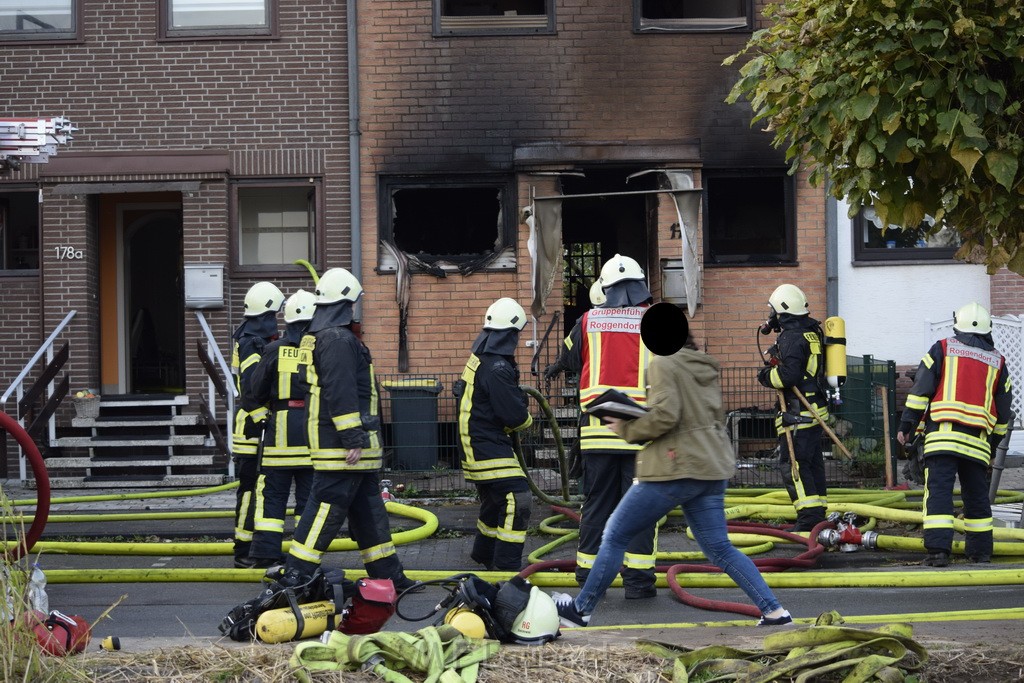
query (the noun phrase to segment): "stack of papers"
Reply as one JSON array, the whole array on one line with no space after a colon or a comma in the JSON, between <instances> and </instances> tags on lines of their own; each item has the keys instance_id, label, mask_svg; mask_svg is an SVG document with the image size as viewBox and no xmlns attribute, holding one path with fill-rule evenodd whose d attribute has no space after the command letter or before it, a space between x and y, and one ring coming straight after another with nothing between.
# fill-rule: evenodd
<instances>
[{"instance_id":1,"label":"stack of papers","mask_svg":"<svg viewBox=\"0 0 1024 683\"><path fill-rule=\"evenodd\" d=\"M608 389L596 398L584 408L584 412L600 419L607 417L623 419L634 419L647 413L648 409L638 403L622 392L615 389Z\"/></svg>"}]
</instances>

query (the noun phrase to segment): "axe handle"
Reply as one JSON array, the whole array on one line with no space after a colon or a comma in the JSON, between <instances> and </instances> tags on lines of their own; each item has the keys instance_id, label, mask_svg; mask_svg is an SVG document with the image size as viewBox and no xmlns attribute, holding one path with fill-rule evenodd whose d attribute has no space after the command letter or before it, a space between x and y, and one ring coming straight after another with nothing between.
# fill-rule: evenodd
<instances>
[{"instance_id":1,"label":"axe handle","mask_svg":"<svg viewBox=\"0 0 1024 683\"><path fill-rule=\"evenodd\" d=\"M798 398L804 407L808 410L839 449L848 459L852 460L853 456L830 427L824 421L820 416L814 406L810 403L799 389L795 386L790 388Z\"/></svg>"},{"instance_id":2,"label":"axe handle","mask_svg":"<svg viewBox=\"0 0 1024 683\"><path fill-rule=\"evenodd\" d=\"M792 432L792 427L783 425L783 430L787 440L789 457L791 469L791 476L794 482L800 481L799 469L795 459L795 453ZM783 391L776 389L781 412L785 413L787 409L785 403Z\"/></svg>"}]
</instances>

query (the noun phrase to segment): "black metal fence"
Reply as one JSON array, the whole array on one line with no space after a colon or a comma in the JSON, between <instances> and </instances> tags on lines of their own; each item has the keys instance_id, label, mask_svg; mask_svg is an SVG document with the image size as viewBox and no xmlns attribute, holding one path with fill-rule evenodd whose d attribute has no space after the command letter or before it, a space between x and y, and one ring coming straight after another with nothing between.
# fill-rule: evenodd
<instances>
[{"instance_id":1,"label":"black metal fence","mask_svg":"<svg viewBox=\"0 0 1024 683\"><path fill-rule=\"evenodd\" d=\"M452 389L459 376L456 372L418 375L397 374L379 375L386 478L404 485L407 494L458 495L474 489L462 477L460 465L461 453L458 431L458 404ZM823 440L827 475L830 486L875 487L886 484L886 458L895 452L895 362L849 356L846 384L841 389L841 403L832 409L831 427L851 455L847 456L826 436ZM776 393L756 383L757 367L723 368L722 383L728 429L738 462L731 486L781 488L782 481L774 422L777 410ZM551 382L525 372L523 383L534 387L546 398L555 425L536 399L529 398L535 425L519 435L523 454L534 480L545 490L558 491L560 484L559 468L570 462L578 434L578 407L574 378L562 376ZM563 447L560 454L553 433L557 427ZM885 440L884 419L888 420L889 448Z\"/></svg>"}]
</instances>

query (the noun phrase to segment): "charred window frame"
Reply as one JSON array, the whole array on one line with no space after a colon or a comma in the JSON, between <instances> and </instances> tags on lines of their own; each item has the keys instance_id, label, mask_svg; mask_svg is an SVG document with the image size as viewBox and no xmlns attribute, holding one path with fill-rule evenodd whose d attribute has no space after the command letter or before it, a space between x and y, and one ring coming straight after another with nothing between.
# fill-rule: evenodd
<instances>
[{"instance_id":1,"label":"charred window frame","mask_svg":"<svg viewBox=\"0 0 1024 683\"><path fill-rule=\"evenodd\" d=\"M929 217L918 226L904 230L896 226L884 227L872 207L863 207L851 221L853 228L853 251L855 264L899 261L903 262L938 261L956 262L954 255L962 243L959 233L947 226L942 226L936 231L934 219Z\"/></svg>"},{"instance_id":2,"label":"charred window frame","mask_svg":"<svg viewBox=\"0 0 1024 683\"><path fill-rule=\"evenodd\" d=\"M40 259L39 232L40 223L39 214L39 189L34 187L14 188L5 188L0 193L0 276L21 276L38 274Z\"/></svg>"},{"instance_id":3,"label":"charred window frame","mask_svg":"<svg viewBox=\"0 0 1024 683\"><path fill-rule=\"evenodd\" d=\"M240 272L290 273L295 260L302 259L315 264L319 261L319 246L322 242L322 182L316 178L257 180L237 180L232 183L230 212L233 238L232 243L234 269Z\"/></svg>"},{"instance_id":4,"label":"charred window frame","mask_svg":"<svg viewBox=\"0 0 1024 683\"><path fill-rule=\"evenodd\" d=\"M78 41L82 40L82 0L0 0L0 42L14 41L21 42L51 42Z\"/></svg>"},{"instance_id":5,"label":"charred window frame","mask_svg":"<svg viewBox=\"0 0 1024 683\"><path fill-rule=\"evenodd\" d=\"M796 241L794 195L795 191L794 180L785 168L771 169L705 169L702 173L704 193L703 197L705 261L706 265L791 265L796 263Z\"/></svg>"},{"instance_id":6,"label":"charred window frame","mask_svg":"<svg viewBox=\"0 0 1024 683\"><path fill-rule=\"evenodd\" d=\"M433 0L433 35L437 37L457 35L504 35L555 34L555 15L554 0Z\"/></svg>"},{"instance_id":7,"label":"charred window frame","mask_svg":"<svg viewBox=\"0 0 1024 683\"><path fill-rule=\"evenodd\" d=\"M634 33L711 32L749 32L753 30L753 0L633 0Z\"/></svg>"},{"instance_id":8,"label":"charred window frame","mask_svg":"<svg viewBox=\"0 0 1024 683\"><path fill-rule=\"evenodd\" d=\"M169 40L222 39L226 37L242 39L260 39L275 38L279 36L278 21L278 0L158 0L159 7L158 28L160 39Z\"/></svg>"},{"instance_id":9,"label":"charred window frame","mask_svg":"<svg viewBox=\"0 0 1024 683\"><path fill-rule=\"evenodd\" d=\"M458 268L485 262L485 269L502 270L514 267L514 261L500 257L514 245L516 231L515 182L511 176L445 176L441 177L417 176L381 176L379 193L380 238L421 262L444 267ZM395 269L382 250L379 265L381 272Z\"/></svg>"}]
</instances>

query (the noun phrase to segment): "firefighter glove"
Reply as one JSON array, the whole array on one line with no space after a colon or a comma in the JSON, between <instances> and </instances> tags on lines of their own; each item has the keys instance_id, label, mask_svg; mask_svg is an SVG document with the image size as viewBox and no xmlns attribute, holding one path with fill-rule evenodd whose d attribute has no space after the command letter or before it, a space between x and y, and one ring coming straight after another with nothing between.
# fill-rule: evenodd
<instances>
[{"instance_id":1,"label":"firefighter glove","mask_svg":"<svg viewBox=\"0 0 1024 683\"><path fill-rule=\"evenodd\" d=\"M553 380L556 376L562 372L562 367L558 363L554 363L545 367L543 373L544 379L549 380Z\"/></svg>"},{"instance_id":2,"label":"firefighter glove","mask_svg":"<svg viewBox=\"0 0 1024 683\"><path fill-rule=\"evenodd\" d=\"M260 422L258 423L247 417L245 420L243 427L243 434L248 439L257 439L261 438L265 422Z\"/></svg>"},{"instance_id":3,"label":"firefighter glove","mask_svg":"<svg viewBox=\"0 0 1024 683\"><path fill-rule=\"evenodd\" d=\"M758 382L762 385L766 387L771 387L773 386L770 379L771 366L766 366L759 370L757 377Z\"/></svg>"}]
</instances>

